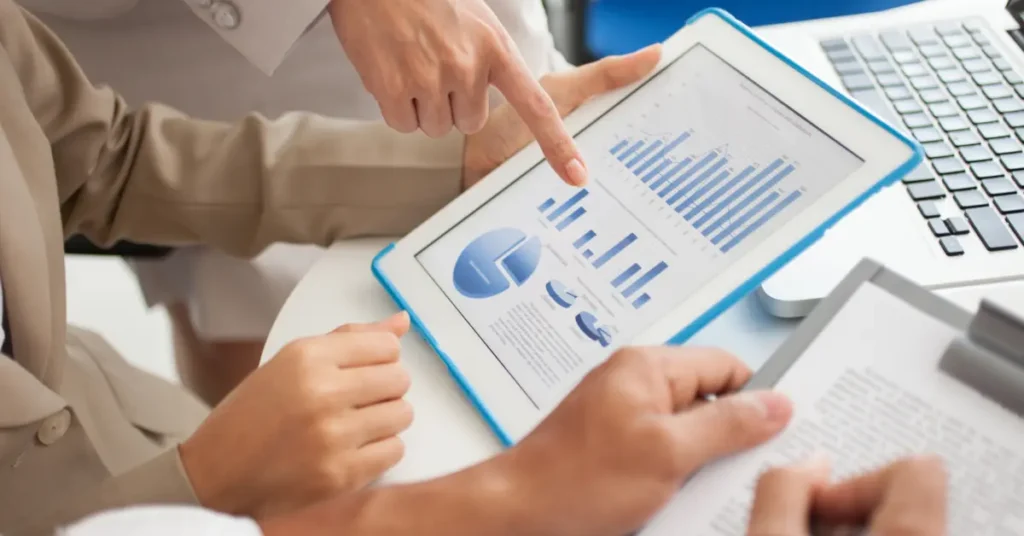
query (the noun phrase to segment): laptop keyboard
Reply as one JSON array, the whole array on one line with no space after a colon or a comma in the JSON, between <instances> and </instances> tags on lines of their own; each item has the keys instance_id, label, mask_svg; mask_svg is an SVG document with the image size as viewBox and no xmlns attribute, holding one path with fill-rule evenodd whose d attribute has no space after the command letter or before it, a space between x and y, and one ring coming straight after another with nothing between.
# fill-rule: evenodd
<instances>
[{"instance_id":1,"label":"laptop keyboard","mask_svg":"<svg viewBox=\"0 0 1024 536\"><path fill-rule=\"evenodd\" d=\"M964 255L963 240L974 234L989 252L1017 249L1024 243L1024 80L995 44L991 28L978 18L822 40L820 44L850 95L894 126L913 136L923 147L927 160L904 178L904 186L922 218L944 252L951 257Z\"/></svg>"}]
</instances>

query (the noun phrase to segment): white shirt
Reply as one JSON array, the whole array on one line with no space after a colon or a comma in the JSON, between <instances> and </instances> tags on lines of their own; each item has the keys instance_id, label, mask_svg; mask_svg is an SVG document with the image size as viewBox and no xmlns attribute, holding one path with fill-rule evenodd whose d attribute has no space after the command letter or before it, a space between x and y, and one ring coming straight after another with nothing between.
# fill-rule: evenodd
<instances>
[{"instance_id":1,"label":"white shirt","mask_svg":"<svg viewBox=\"0 0 1024 536\"><path fill-rule=\"evenodd\" d=\"M135 536L140 535L153 536L262 536L261 530L252 519L233 517L196 507L176 506L143 506L102 513L87 518L59 532L60 536Z\"/></svg>"}]
</instances>

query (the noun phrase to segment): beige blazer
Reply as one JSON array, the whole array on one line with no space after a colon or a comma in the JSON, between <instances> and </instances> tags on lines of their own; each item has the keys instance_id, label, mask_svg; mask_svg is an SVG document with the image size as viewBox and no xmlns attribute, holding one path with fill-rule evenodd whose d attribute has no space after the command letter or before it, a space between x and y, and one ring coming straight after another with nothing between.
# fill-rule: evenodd
<instances>
[{"instance_id":1,"label":"beige blazer","mask_svg":"<svg viewBox=\"0 0 1024 536\"><path fill-rule=\"evenodd\" d=\"M38 21L10 0L0 0L0 277L7 302L14 357L0 356L0 534L49 533L53 526L95 511L137 503L188 503L196 501L173 445L191 432L207 411L193 398L176 387L132 368L96 335L65 327L63 237L79 232L104 245L120 239L171 245L205 243L236 255L253 255L274 241L326 244L351 236L405 233L459 194L463 139L455 134L441 140L396 134L379 124L344 122L293 113L271 123L255 114L235 124L195 120L157 103L132 111L112 89L92 86L61 43Z\"/></svg>"}]
</instances>

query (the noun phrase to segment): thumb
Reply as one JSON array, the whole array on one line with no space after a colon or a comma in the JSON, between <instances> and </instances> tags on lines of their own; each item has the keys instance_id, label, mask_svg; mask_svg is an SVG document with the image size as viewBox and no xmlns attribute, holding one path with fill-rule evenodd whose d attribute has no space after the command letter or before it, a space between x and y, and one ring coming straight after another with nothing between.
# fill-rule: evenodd
<instances>
[{"instance_id":1,"label":"thumb","mask_svg":"<svg viewBox=\"0 0 1024 536\"><path fill-rule=\"evenodd\" d=\"M410 320L408 314L403 311L384 319L373 323L356 324L356 323L342 325L332 332L337 333L379 332L389 332L400 338L406 334L410 328Z\"/></svg>"},{"instance_id":2,"label":"thumb","mask_svg":"<svg viewBox=\"0 0 1024 536\"><path fill-rule=\"evenodd\" d=\"M561 113L567 114L591 98L639 81L656 67L661 57L661 45L653 45L630 54L619 56L610 56L568 72L552 76L548 82L552 86L548 88L554 97Z\"/></svg>"},{"instance_id":3,"label":"thumb","mask_svg":"<svg viewBox=\"0 0 1024 536\"><path fill-rule=\"evenodd\" d=\"M792 414L792 404L786 396L772 391L755 391L719 398L672 417L675 421L674 429L678 436L679 455L685 466L691 470L719 458L755 447L776 436L790 421Z\"/></svg>"}]
</instances>

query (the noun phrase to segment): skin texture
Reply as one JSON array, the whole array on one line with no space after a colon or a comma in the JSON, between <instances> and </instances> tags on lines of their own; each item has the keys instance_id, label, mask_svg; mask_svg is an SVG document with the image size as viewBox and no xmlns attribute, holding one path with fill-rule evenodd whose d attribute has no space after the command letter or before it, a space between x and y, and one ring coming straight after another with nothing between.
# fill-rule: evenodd
<instances>
[{"instance_id":1,"label":"skin texture","mask_svg":"<svg viewBox=\"0 0 1024 536\"><path fill-rule=\"evenodd\" d=\"M513 41L484 0L390 0L386 2L359 0L334 0L329 9L337 36L368 91L377 99L383 116L389 125L402 132L421 130L431 136L442 136L454 127L467 134L475 133L485 126L488 114L488 88L493 85L500 91L529 128L558 174L569 184L581 185L586 182L586 169L574 141L564 126L555 103L531 74Z\"/></svg>"},{"instance_id":2,"label":"skin texture","mask_svg":"<svg viewBox=\"0 0 1024 536\"><path fill-rule=\"evenodd\" d=\"M687 348L633 348L620 351L591 373L529 436L501 455L454 475L418 484L372 489L346 497L337 497L291 515L262 519L261 524L266 536L290 534L333 534L385 536L403 534L575 536L621 536L637 529L671 498L683 481L705 463L762 444L783 429L791 417L791 405L785 396L771 392L734 393L752 374L739 360L718 350Z\"/></svg>"},{"instance_id":3,"label":"skin texture","mask_svg":"<svg viewBox=\"0 0 1024 536\"><path fill-rule=\"evenodd\" d=\"M817 525L830 528L843 527L865 527L872 536L945 536L947 520L947 489L946 474L941 460L934 457L911 457L897 462L877 471L836 484L829 484L828 465L820 460L796 466L770 470L761 477L758 484L748 532L749 536L810 536L812 518Z\"/></svg>"}]
</instances>

